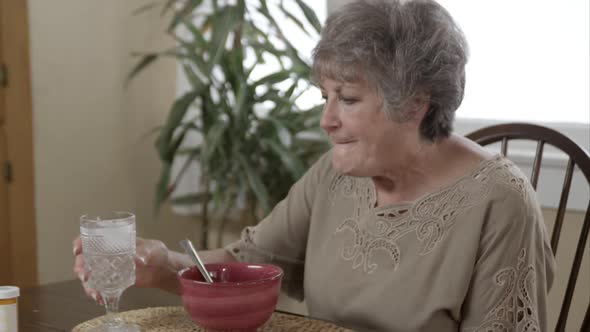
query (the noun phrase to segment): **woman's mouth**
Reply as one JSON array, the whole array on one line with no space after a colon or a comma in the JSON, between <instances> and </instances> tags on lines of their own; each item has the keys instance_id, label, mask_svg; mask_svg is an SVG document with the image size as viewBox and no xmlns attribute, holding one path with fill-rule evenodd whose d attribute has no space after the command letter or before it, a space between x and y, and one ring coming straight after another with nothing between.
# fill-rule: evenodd
<instances>
[{"instance_id":1,"label":"woman's mouth","mask_svg":"<svg viewBox=\"0 0 590 332\"><path fill-rule=\"evenodd\" d=\"M335 144L342 145L352 143L355 141L351 139L332 139L332 143Z\"/></svg>"}]
</instances>

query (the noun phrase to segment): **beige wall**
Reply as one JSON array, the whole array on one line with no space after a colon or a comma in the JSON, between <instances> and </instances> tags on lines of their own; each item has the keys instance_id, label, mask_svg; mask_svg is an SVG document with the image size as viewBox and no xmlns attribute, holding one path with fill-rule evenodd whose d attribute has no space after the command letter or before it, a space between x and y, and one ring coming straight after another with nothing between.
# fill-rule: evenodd
<instances>
[{"instance_id":1,"label":"beige wall","mask_svg":"<svg viewBox=\"0 0 590 332\"><path fill-rule=\"evenodd\" d=\"M172 61L158 63L133 82L126 91L123 87L124 80L135 60L130 57L131 51L161 49L170 41L163 39L164 22L157 13L132 17L131 11L146 2L141 0L128 1L110 0L29 0L30 39L32 67L37 219L40 283L46 283L72 278L71 266L72 262L71 241L79 231L77 218L86 211L103 208L135 211L138 217L138 234L146 236L158 236L175 248L178 239L189 233L197 233L196 224L188 220L164 215L157 223L152 213L153 191L160 167L153 146L153 137L141 138L144 134L163 121L175 94L175 65Z\"/></svg>"},{"instance_id":2,"label":"beige wall","mask_svg":"<svg viewBox=\"0 0 590 332\"><path fill-rule=\"evenodd\" d=\"M565 217L556 257L558 268L555 281L549 295L549 323L551 327L555 326L561 306L572 264L575 251L582 225L584 214L580 212L567 212ZM590 294L590 242L587 243L582 265L580 270L571 308L569 312L568 325L565 331L578 331L583 320L586 308L589 304ZM544 216L549 233L553 227L556 210L552 209L544 209Z\"/></svg>"}]
</instances>

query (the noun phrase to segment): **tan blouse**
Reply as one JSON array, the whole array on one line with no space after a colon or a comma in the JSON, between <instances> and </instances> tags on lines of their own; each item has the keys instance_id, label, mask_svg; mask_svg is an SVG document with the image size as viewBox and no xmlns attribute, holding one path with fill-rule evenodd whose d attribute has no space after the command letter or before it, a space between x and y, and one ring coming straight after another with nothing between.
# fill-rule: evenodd
<instances>
[{"instance_id":1,"label":"tan blouse","mask_svg":"<svg viewBox=\"0 0 590 332\"><path fill-rule=\"evenodd\" d=\"M286 198L258 225L244 230L241 239L225 248L240 261L263 262L279 265L285 270L284 289L294 297L305 297L310 315L359 331L547 331L546 298L553 279L555 264L535 192L526 178L514 164L500 156L481 162L476 169L450 185L422 197L411 203L376 207L376 193L371 179L345 176L332 169L330 153L326 153L293 187Z\"/></svg>"}]
</instances>

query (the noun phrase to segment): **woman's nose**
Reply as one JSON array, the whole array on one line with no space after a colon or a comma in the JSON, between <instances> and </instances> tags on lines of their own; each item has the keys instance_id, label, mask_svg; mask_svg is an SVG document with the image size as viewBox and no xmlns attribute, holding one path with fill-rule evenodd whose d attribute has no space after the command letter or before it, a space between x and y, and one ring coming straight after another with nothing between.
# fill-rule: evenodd
<instances>
[{"instance_id":1,"label":"woman's nose","mask_svg":"<svg viewBox=\"0 0 590 332\"><path fill-rule=\"evenodd\" d=\"M324 108L320 122L320 127L328 133L336 129L340 126L340 120L338 116L338 110L335 108L338 106L329 99L327 99L325 103Z\"/></svg>"}]
</instances>

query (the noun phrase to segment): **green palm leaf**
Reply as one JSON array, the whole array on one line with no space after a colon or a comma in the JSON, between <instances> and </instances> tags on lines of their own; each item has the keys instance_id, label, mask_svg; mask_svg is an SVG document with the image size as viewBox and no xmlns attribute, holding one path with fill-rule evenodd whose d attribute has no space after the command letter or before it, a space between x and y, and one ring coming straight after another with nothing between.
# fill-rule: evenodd
<instances>
[{"instance_id":1,"label":"green palm leaf","mask_svg":"<svg viewBox=\"0 0 590 332\"><path fill-rule=\"evenodd\" d=\"M162 130L158 139L158 148L160 159L167 162L171 162L175 151L171 151L171 141L175 130L181 123L190 106L199 95L197 91L192 91L185 94L173 104L165 125Z\"/></svg>"},{"instance_id":2,"label":"green palm leaf","mask_svg":"<svg viewBox=\"0 0 590 332\"><path fill-rule=\"evenodd\" d=\"M301 9L308 21L314 28L318 34L321 30L321 24L315 13L304 1L300 0L296 0L297 3Z\"/></svg>"},{"instance_id":3,"label":"green palm leaf","mask_svg":"<svg viewBox=\"0 0 590 332\"><path fill-rule=\"evenodd\" d=\"M260 79L252 84L253 86L257 86L265 84L273 84L281 82L289 78L291 74L289 71L285 70L277 72L273 73L272 73Z\"/></svg>"},{"instance_id":4,"label":"green palm leaf","mask_svg":"<svg viewBox=\"0 0 590 332\"><path fill-rule=\"evenodd\" d=\"M164 201L166 201L169 196L171 191L169 187L171 170L171 163L164 162L163 165L159 180L156 187L155 205L155 212L158 213L161 205Z\"/></svg>"},{"instance_id":5,"label":"green palm leaf","mask_svg":"<svg viewBox=\"0 0 590 332\"><path fill-rule=\"evenodd\" d=\"M250 187L254 193L262 207L267 214L270 210L269 197L268 191L263 182L261 178L259 173L255 171L255 169L248 161L244 156L240 154L236 154L236 158L242 167L243 171L244 171Z\"/></svg>"},{"instance_id":6,"label":"green palm leaf","mask_svg":"<svg viewBox=\"0 0 590 332\"><path fill-rule=\"evenodd\" d=\"M276 141L268 139L262 139L261 142L268 145L273 152L279 157L283 164L290 172L293 180L297 180L305 173L306 169L303 162L294 154L292 153L283 146L277 143Z\"/></svg>"},{"instance_id":7,"label":"green palm leaf","mask_svg":"<svg viewBox=\"0 0 590 332\"><path fill-rule=\"evenodd\" d=\"M151 53L153 54L148 54L142 57L142 58L134 67L128 75L127 80L127 82L134 78L137 74L143 70L152 63L158 58L158 54Z\"/></svg>"},{"instance_id":8,"label":"green palm leaf","mask_svg":"<svg viewBox=\"0 0 590 332\"><path fill-rule=\"evenodd\" d=\"M321 107L301 112L294 102L308 84L310 66L300 56L292 41L298 36L285 36L281 30L283 21L278 23L269 9L271 2L267 0L248 2L244 0L227 1L213 0L209 3L201 0L162 0L164 4L163 12L172 10L168 33L175 39L175 47L142 55L129 74L129 79L134 78L160 57L171 57L179 61L190 85L189 91L178 97L172 106L155 142L157 151L163 166L156 188L155 206L157 210L167 200L174 204L187 205L213 203L212 216L218 216L220 209L236 205L237 197L244 196L253 201L252 209L260 208L267 214L275 203L284 197L293 183L302 176L311 162L328 147L325 136L317 135L310 138L300 133L320 132L318 125ZM186 162L177 178L171 178L171 164L179 156L200 162L204 183L203 188L194 188L198 193L171 198L173 188L190 166ZM284 8L281 0L272 0L273 10L277 8L284 14L284 18L298 27L302 35L315 36L314 30L319 31L320 23L313 11L301 0L295 0L303 15L295 15ZM278 63L280 68L266 73L254 81L250 76L254 70L258 71L265 61ZM189 147L183 143L190 132L202 134L202 142ZM193 107L198 110L194 119L186 119L186 113ZM274 103L273 107L262 114L257 111L267 106L268 101ZM156 6L151 2L136 11L143 12Z\"/></svg>"},{"instance_id":9,"label":"green palm leaf","mask_svg":"<svg viewBox=\"0 0 590 332\"><path fill-rule=\"evenodd\" d=\"M170 200L171 204L183 206L181 205L191 205L200 204L206 201L207 200L209 195L205 193L195 193L193 194L188 194L181 196L175 197Z\"/></svg>"}]
</instances>

